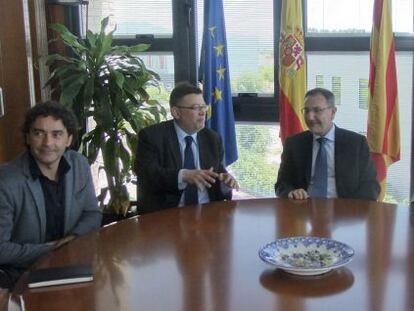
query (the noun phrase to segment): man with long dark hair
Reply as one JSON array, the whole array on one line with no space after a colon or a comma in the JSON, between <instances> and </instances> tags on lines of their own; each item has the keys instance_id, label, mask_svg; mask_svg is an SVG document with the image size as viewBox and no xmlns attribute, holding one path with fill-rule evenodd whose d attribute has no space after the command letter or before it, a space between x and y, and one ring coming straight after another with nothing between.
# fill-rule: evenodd
<instances>
[{"instance_id":1,"label":"man with long dark hair","mask_svg":"<svg viewBox=\"0 0 414 311\"><path fill-rule=\"evenodd\" d=\"M70 110L56 102L49 101L37 105L27 112L23 128L23 132L27 150L12 161L0 166L0 288L11 288L22 272L40 256L68 242L76 237L99 227L101 222L101 214L99 210L88 162L85 157L75 151L68 149L75 140L77 129L76 118Z\"/></svg>"}]
</instances>

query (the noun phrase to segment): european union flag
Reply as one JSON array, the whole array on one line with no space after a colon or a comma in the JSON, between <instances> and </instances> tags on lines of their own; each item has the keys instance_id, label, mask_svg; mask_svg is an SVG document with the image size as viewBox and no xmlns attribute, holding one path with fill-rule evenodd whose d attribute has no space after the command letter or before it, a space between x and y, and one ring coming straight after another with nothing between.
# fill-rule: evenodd
<instances>
[{"instance_id":1,"label":"european union flag","mask_svg":"<svg viewBox=\"0 0 414 311\"><path fill-rule=\"evenodd\" d=\"M237 152L237 144L235 132L235 128L230 79L227 54L225 28L223 6L222 0L204 0L204 27L200 66L200 79L203 85L203 93L205 101L209 108L207 116L207 127L211 128L217 132L221 137L223 142L225 155L224 160L226 166L236 161L238 157Z\"/></svg>"}]
</instances>

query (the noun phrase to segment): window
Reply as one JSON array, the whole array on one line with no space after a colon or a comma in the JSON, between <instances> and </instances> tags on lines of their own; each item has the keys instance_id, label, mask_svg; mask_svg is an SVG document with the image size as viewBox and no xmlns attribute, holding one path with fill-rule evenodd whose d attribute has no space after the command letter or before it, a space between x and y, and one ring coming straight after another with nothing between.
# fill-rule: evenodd
<instances>
[{"instance_id":1,"label":"window","mask_svg":"<svg viewBox=\"0 0 414 311\"><path fill-rule=\"evenodd\" d=\"M241 152L240 160L230 168L240 178L247 175L247 168L252 166L253 160L248 158L248 147L255 144L249 137L260 138L266 146L261 164L269 171L273 164L275 182L280 154L277 123L278 119L278 46L281 0L224 0L224 6L229 60L237 133ZM303 0L305 47L307 58L308 89L318 86L328 88L335 94L338 111L335 121L341 126L366 135L368 101L369 47L374 0ZM89 22L91 29L103 17L111 13L116 24L119 44L135 44L149 40L152 45L145 59L147 65L161 73L164 88L159 97L166 97L174 81L187 80L195 82L202 36L204 0L194 1L172 0L93 0L89 6ZM414 47L413 16L413 0L392 0L393 29L395 34L401 128L411 128L412 82L412 63ZM410 180L411 131L401 131L401 161L393 164L389 170L388 184L389 200L405 201L408 197ZM244 192L254 196L267 196L272 194L272 190L245 188ZM265 135L271 136L267 142L262 139ZM245 177L252 180L258 176ZM198 36L198 47L195 43Z\"/></svg>"},{"instance_id":2,"label":"window","mask_svg":"<svg viewBox=\"0 0 414 311\"><path fill-rule=\"evenodd\" d=\"M335 123L340 127L352 130L361 134L366 135L367 130L368 102L369 51L365 52L348 52L344 53L334 52L308 52L308 89L316 87L317 79L313 78L321 74L327 77L340 78L341 90L340 96L342 102L335 117ZM403 202L408 203L410 178L411 138L411 131L405 131L401 130L401 160L391 165L388 171L387 186L387 195L386 199L391 202ZM411 128L412 102L412 76L413 56L413 52L397 52L396 56L400 118L400 128ZM336 95L333 82L331 90ZM315 85L311 81L316 81Z\"/></svg>"},{"instance_id":3,"label":"window","mask_svg":"<svg viewBox=\"0 0 414 311\"><path fill-rule=\"evenodd\" d=\"M103 17L112 16L112 21L116 26L116 34L119 36L134 36L137 34L149 34L162 35L172 37L173 30L172 26L172 4L171 0L159 0L155 1L141 0L98 0L90 1L89 10L89 29L95 31L100 29L100 22Z\"/></svg>"},{"instance_id":4,"label":"window","mask_svg":"<svg viewBox=\"0 0 414 311\"><path fill-rule=\"evenodd\" d=\"M345 34L360 35L370 36L372 25L373 6L374 0L349 0L345 1L331 0L307 0L308 32L313 35L320 34L334 34L338 36ZM410 0L392 0L392 8L393 30L398 33L413 33L413 2Z\"/></svg>"},{"instance_id":5,"label":"window","mask_svg":"<svg viewBox=\"0 0 414 311\"><path fill-rule=\"evenodd\" d=\"M244 123L238 123L236 126L236 131L239 159L233 164L229 168L230 173L236 177L241 187L240 191L233 194L234 199L239 199L263 197L275 197L274 187L277 177L277 173L280 163L280 155L282 151L282 145L279 136L279 124L271 125Z\"/></svg>"},{"instance_id":6,"label":"window","mask_svg":"<svg viewBox=\"0 0 414 311\"><path fill-rule=\"evenodd\" d=\"M323 88L324 86L324 76L319 74L317 74L315 75L316 87Z\"/></svg>"},{"instance_id":7,"label":"window","mask_svg":"<svg viewBox=\"0 0 414 311\"><path fill-rule=\"evenodd\" d=\"M372 28L373 0L357 0L345 1L323 0L306 0L307 26L306 46L308 61L308 89L317 86L310 84L315 80L314 76L321 74L332 79L331 91L337 96L338 92L335 88L334 77L340 77L340 104L335 120L338 125L366 135L368 108L369 50L370 33ZM413 100L412 95L413 26L413 2L405 0L392 0L393 28L396 53L399 104L400 114L400 128L411 128L412 124L411 118L412 114L411 108ZM386 200L390 202L402 202L407 203L411 191L408 186L410 182L411 142L411 131L401 131L401 160L389 167L387 181Z\"/></svg>"},{"instance_id":8,"label":"window","mask_svg":"<svg viewBox=\"0 0 414 311\"><path fill-rule=\"evenodd\" d=\"M369 94L368 86L369 80L367 79L361 79L360 77L359 81L359 85L358 89L359 93L359 108L364 110L368 110L368 106Z\"/></svg>"},{"instance_id":9,"label":"window","mask_svg":"<svg viewBox=\"0 0 414 311\"><path fill-rule=\"evenodd\" d=\"M331 81L331 88L333 93L335 97L335 104L337 105L341 105L341 77L332 76Z\"/></svg>"},{"instance_id":10,"label":"window","mask_svg":"<svg viewBox=\"0 0 414 311\"><path fill-rule=\"evenodd\" d=\"M273 38L273 5L272 0L255 0L251 1L239 0L227 0L223 2L225 18L228 53L228 58L230 70L231 85L233 93L259 93L272 95L274 92L274 61ZM198 1L198 34L199 40L198 53L200 53L203 28L204 8L204 0Z\"/></svg>"},{"instance_id":11,"label":"window","mask_svg":"<svg viewBox=\"0 0 414 311\"><path fill-rule=\"evenodd\" d=\"M274 33L274 11L276 6L280 5L277 1L269 0L226 0L223 1L230 72L231 84L235 109L235 119L241 121L265 121L276 122L278 117L277 106L277 80L275 80L275 54ZM198 25L197 23L198 43L197 52L200 56L204 17L204 0L198 0L197 5Z\"/></svg>"},{"instance_id":12,"label":"window","mask_svg":"<svg viewBox=\"0 0 414 311\"><path fill-rule=\"evenodd\" d=\"M151 61L154 62L155 58L159 58L158 63L161 64L165 59L165 55L169 54L169 69L175 79L163 81L168 89L172 81L188 80L194 82L196 81L196 72L195 41L195 30L194 26L195 16L191 7L185 1L177 0L158 0L154 1L142 0L94 0L89 2L88 10L83 10L83 18L86 22L87 27L93 31L99 29L100 21L105 17L110 16L112 24L117 27L114 33L115 40L115 44L122 45L133 45L141 43L145 43L150 44L149 52L154 52Z\"/></svg>"},{"instance_id":13,"label":"window","mask_svg":"<svg viewBox=\"0 0 414 311\"><path fill-rule=\"evenodd\" d=\"M161 83L160 83L159 87L152 87L148 89L148 91L152 99L155 99L162 103L165 108L169 109L169 94L174 86L174 58L172 54L168 53L155 52L153 53L148 53L140 54L139 56L144 62L148 69L152 70L159 74Z\"/></svg>"}]
</instances>

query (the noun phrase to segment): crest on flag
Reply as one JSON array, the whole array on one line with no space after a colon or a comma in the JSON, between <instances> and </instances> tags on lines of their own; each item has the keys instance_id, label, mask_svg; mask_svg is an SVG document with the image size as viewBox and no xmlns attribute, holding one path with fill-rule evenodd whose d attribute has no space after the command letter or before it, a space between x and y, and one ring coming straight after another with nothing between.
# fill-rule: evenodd
<instances>
[{"instance_id":1,"label":"crest on flag","mask_svg":"<svg viewBox=\"0 0 414 311\"><path fill-rule=\"evenodd\" d=\"M287 72L290 77L294 77L299 69L305 64L304 57L304 45L303 32L297 28L295 32L290 33L282 32L281 35L280 48L281 54L280 56L281 60L281 64L286 68Z\"/></svg>"},{"instance_id":2,"label":"crest on flag","mask_svg":"<svg viewBox=\"0 0 414 311\"><path fill-rule=\"evenodd\" d=\"M306 91L306 64L304 34L302 23L302 0L282 0L281 24L280 28L281 32L279 40L279 96L280 136L283 144L287 137L302 132L306 127L303 114L301 112Z\"/></svg>"}]
</instances>

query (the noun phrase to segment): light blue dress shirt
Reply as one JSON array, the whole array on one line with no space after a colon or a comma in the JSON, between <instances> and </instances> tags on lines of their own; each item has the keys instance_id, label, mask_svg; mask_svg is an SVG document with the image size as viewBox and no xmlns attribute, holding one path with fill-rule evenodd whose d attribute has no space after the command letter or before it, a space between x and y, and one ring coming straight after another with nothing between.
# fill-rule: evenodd
<instances>
[{"instance_id":1,"label":"light blue dress shirt","mask_svg":"<svg viewBox=\"0 0 414 311\"><path fill-rule=\"evenodd\" d=\"M328 178L327 185L327 198L336 198L337 196L336 184L335 173L335 125L333 125L326 135L324 136L327 140L325 146L327 153ZM307 190L310 194L312 188L315 165L316 158L321 144L316 140L322 136L314 135L313 136L312 164L311 180L309 186Z\"/></svg>"},{"instance_id":2,"label":"light blue dress shirt","mask_svg":"<svg viewBox=\"0 0 414 311\"><path fill-rule=\"evenodd\" d=\"M176 122L174 122L174 125L176 132L179 144L182 161L184 162L184 151L186 146L185 137L188 136L192 136L193 140L192 147L196 169L201 169L200 164L199 152L199 148L197 138L197 132L191 135L187 134L184 130L180 128ZM198 189L198 203L201 204L210 202L207 190L204 186L202 190ZM186 169L180 169L178 176L178 189L183 190L188 185L183 179L183 172ZM180 199L179 206L184 206L184 192Z\"/></svg>"}]
</instances>

